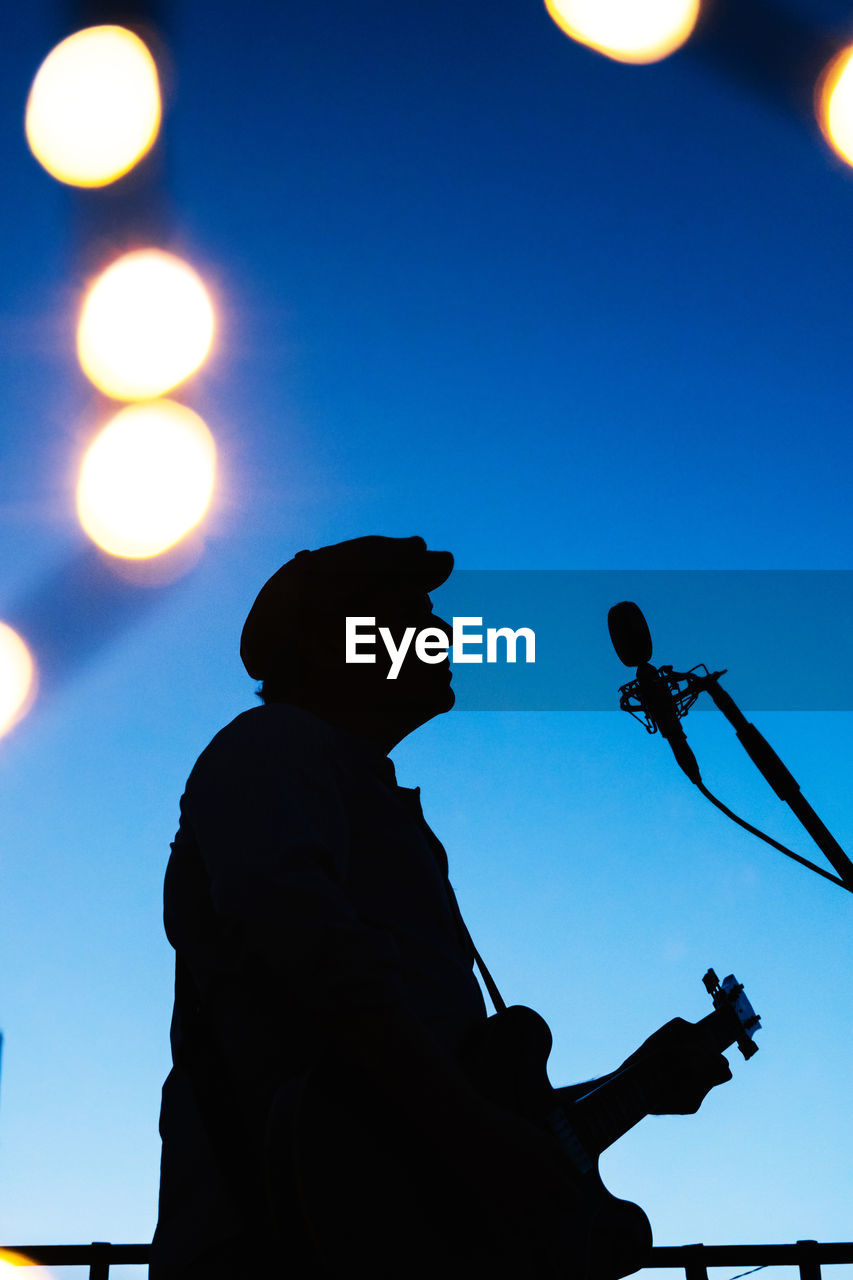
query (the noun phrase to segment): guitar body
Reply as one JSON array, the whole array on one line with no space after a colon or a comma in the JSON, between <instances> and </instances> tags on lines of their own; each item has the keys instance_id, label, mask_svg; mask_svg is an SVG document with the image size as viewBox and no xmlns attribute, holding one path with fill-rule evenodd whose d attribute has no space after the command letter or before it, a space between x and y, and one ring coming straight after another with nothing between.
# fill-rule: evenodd
<instances>
[{"instance_id":1,"label":"guitar body","mask_svg":"<svg viewBox=\"0 0 853 1280\"><path fill-rule=\"evenodd\" d=\"M293 1273L311 1280L346 1280L363 1271L374 1280L471 1280L507 1274L526 1280L587 1280L562 1249L557 1270L536 1242L522 1240L485 1210L465 1164L428 1153L420 1135L389 1129L388 1118L371 1101L360 1111L341 1098L334 1081L314 1071L306 1080L291 1134L282 1134L290 1158L282 1179L270 1178L270 1196L285 1204L295 1199L304 1251L311 1260ZM279 1146L278 1135L272 1134L273 1146Z\"/></svg>"},{"instance_id":2,"label":"guitar body","mask_svg":"<svg viewBox=\"0 0 853 1280\"><path fill-rule=\"evenodd\" d=\"M537 1223L538 1236L531 1238L527 1227L490 1218L466 1169L447 1162L432 1164L415 1136L389 1128L373 1098L364 1096L360 1110L341 1094L340 1081L313 1071L298 1102L294 1135L287 1142L296 1172L300 1212L322 1268L317 1275L342 1278L351 1275L357 1259L367 1265L372 1276L396 1280L469 1280L498 1273L563 1280L618 1280L644 1266L652 1241L648 1218L636 1204L613 1197L602 1184L596 1165L581 1175L566 1154L565 1214L553 1222ZM545 1021L531 1010L517 1005L487 1020L463 1052L461 1064L478 1091L494 1103L545 1129L558 1096L548 1081L546 1066L553 1039Z\"/></svg>"},{"instance_id":3,"label":"guitar body","mask_svg":"<svg viewBox=\"0 0 853 1280\"><path fill-rule=\"evenodd\" d=\"M571 1107L564 1107L547 1077L547 1062L553 1042L550 1031L542 1016L523 1006L512 1006L490 1017L463 1054L463 1066L480 1092L489 1100L554 1133L565 1155L567 1179L567 1228L579 1274L589 1280L618 1280L645 1266L652 1246L652 1232L647 1216L637 1204L613 1196L604 1185L598 1171L597 1156L579 1150L563 1120L571 1127ZM572 1257L566 1257L567 1273L572 1274ZM560 1224L555 1224L555 1232L560 1234Z\"/></svg>"}]
</instances>

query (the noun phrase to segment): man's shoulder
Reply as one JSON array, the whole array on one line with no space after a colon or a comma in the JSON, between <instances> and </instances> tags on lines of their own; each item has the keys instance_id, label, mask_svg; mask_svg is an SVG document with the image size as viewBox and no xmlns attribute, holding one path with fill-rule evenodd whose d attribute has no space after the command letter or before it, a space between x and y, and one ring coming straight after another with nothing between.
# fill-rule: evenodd
<instances>
[{"instance_id":1,"label":"man's shoulder","mask_svg":"<svg viewBox=\"0 0 853 1280\"><path fill-rule=\"evenodd\" d=\"M285 703L265 703L251 708L239 714L215 735L207 749L216 745L246 745L256 742L261 743L287 741L295 741L309 745L326 746L335 740L335 730L318 716L300 707Z\"/></svg>"},{"instance_id":2,"label":"man's shoulder","mask_svg":"<svg viewBox=\"0 0 853 1280\"><path fill-rule=\"evenodd\" d=\"M215 767L218 763L226 761L230 764L261 758L273 759L280 763L293 762L309 763L334 754L336 744L334 730L316 715L290 704L270 703L243 711L220 730L200 754L195 769Z\"/></svg>"}]
</instances>

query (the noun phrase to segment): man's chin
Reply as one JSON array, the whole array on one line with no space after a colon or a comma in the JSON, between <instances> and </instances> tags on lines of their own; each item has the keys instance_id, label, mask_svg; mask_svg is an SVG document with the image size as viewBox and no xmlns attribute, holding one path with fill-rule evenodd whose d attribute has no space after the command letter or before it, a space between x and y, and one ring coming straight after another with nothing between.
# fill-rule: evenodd
<instances>
[{"instance_id":1,"label":"man's chin","mask_svg":"<svg viewBox=\"0 0 853 1280\"><path fill-rule=\"evenodd\" d=\"M455 704L455 693L449 685L444 689L438 690L427 699L413 701L412 705L425 712L429 717L449 711Z\"/></svg>"},{"instance_id":2,"label":"man's chin","mask_svg":"<svg viewBox=\"0 0 853 1280\"><path fill-rule=\"evenodd\" d=\"M432 691L429 697L413 698L408 704L409 709L413 715L417 717L420 724L424 724L429 720L452 709L456 700L454 691L448 683L446 687Z\"/></svg>"},{"instance_id":3,"label":"man's chin","mask_svg":"<svg viewBox=\"0 0 853 1280\"><path fill-rule=\"evenodd\" d=\"M454 691L450 683L450 676L448 675L445 683L439 684L429 693L429 702L431 709L431 715L443 714L453 708L456 700Z\"/></svg>"}]
</instances>

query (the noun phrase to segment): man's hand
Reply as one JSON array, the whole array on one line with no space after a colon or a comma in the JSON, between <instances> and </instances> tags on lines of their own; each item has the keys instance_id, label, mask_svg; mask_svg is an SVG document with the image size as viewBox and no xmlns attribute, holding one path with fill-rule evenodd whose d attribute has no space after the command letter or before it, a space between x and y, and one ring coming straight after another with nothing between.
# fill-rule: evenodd
<instances>
[{"instance_id":1,"label":"man's hand","mask_svg":"<svg viewBox=\"0 0 853 1280\"><path fill-rule=\"evenodd\" d=\"M731 1072L727 1061L715 1046L706 1028L676 1017L651 1036L623 1065L636 1065L641 1071L647 1094L650 1114L694 1114L712 1087L731 1079Z\"/></svg>"}]
</instances>

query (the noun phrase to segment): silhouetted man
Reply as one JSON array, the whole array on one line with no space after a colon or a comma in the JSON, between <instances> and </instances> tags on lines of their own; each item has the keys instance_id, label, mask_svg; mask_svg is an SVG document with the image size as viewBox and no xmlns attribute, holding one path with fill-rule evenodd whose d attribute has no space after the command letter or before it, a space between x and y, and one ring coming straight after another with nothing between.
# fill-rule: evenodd
<instances>
[{"instance_id":1,"label":"silhouetted man","mask_svg":"<svg viewBox=\"0 0 853 1280\"><path fill-rule=\"evenodd\" d=\"M350 1275L363 1268L376 1277L480 1276L510 1267L525 1276L583 1273L588 1211L577 1207L564 1153L553 1134L485 1098L461 1063L488 1018L473 966L474 951L449 883L445 851L422 817L418 791L398 787L388 753L408 733L454 704L449 663L439 644L450 628L432 614L429 595L452 571L450 553L429 551L421 538L366 537L296 555L260 591L243 629L240 654L251 677L262 681L262 705L240 715L206 747L188 779L165 885L165 928L177 955L172 1068L163 1090L160 1214L152 1252L151 1280L228 1280ZM638 1051L656 1065L650 1079L651 1110L694 1111L711 1086L728 1077L727 1063L684 1023L672 1023ZM412 643L395 679L380 627L396 649L409 628L433 628L431 660L419 659ZM362 661L346 662L345 618L372 619L378 643L360 646Z\"/></svg>"}]
</instances>

